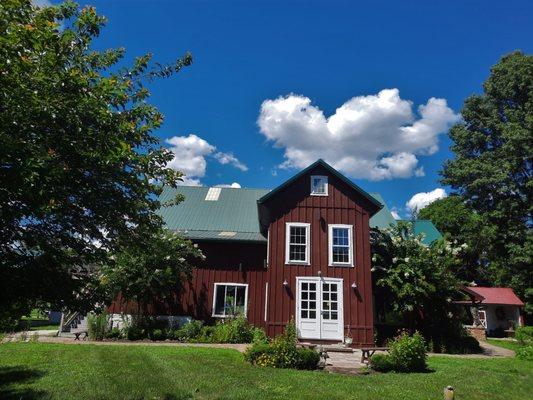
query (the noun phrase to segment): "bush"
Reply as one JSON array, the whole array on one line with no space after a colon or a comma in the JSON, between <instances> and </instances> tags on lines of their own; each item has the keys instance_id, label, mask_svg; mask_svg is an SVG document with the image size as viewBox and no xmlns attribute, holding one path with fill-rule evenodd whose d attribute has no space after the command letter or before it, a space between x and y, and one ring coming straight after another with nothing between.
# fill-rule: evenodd
<instances>
[{"instance_id":1,"label":"bush","mask_svg":"<svg viewBox=\"0 0 533 400\"><path fill-rule=\"evenodd\" d=\"M407 333L403 333L390 343L390 360L395 371L402 372L414 372L425 371L427 368L426 358L427 360L425 342L422 336L417 331L413 336L409 336Z\"/></svg>"},{"instance_id":2,"label":"bush","mask_svg":"<svg viewBox=\"0 0 533 400\"><path fill-rule=\"evenodd\" d=\"M166 338L166 333L164 330L160 329L154 329L150 332L149 333L149 338L153 341L158 341L165 340Z\"/></svg>"},{"instance_id":3,"label":"bush","mask_svg":"<svg viewBox=\"0 0 533 400\"><path fill-rule=\"evenodd\" d=\"M146 330L138 326L134 325L127 327L126 330L126 336L128 340L133 341L145 339L147 338L147 335Z\"/></svg>"},{"instance_id":4,"label":"bush","mask_svg":"<svg viewBox=\"0 0 533 400\"><path fill-rule=\"evenodd\" d=\"M252 340L252 326L248 324L247 319L239 315L238 317L219 323L218 322L213 333L213 341L219 343L250 343Z\"/></svg>"},{"instance_id":5,"label":"bush","mask_svg":"<svg viewBox=\"0 0 533 400\"><path fill-rule=\"evenodd\" d=\"M319 361L320 357L319 353L311 349L300 349L296 347L295 334L296 330L292 322L287 325L284 333L273 340L270 344L265 342L254 342L246 351L244 355L245 360L253 365L280 368L315 369Z\"/></svg>"},{"instance_id":6,"label":"bush","mask_svg":"<svg viewBox=\"0 0 533 400\"><path fill-rule=\"evenodd\" d=\"M184 325L175 332L175 339L183 341L189 341L197 339L200 335L202 331L203 323L197 320L192 320Z\"/></svg>"},{"instance_id":7,"label":"bush","mask_svg":"<svg viewBox=\"0 0 533 400\"><path fill-rule=\"evenodd\" d=\"M516 350L516 357L520 359L525 360L533 361L533 344L531 344L523 346Z\"/></svg>"},{"instance_id":8,"label":"bush","mask_svg":"<svg viewBox=\"0 0 533 400\"><path fill-rule=\"evenodd\" d=\"M524 345L533 343L533 326L522 326L517 329L515 333L515 337L520 344Z\"/></svg>"},{"instance_id":9,"label":"bush","mask_svg":"<svg viewBox=\"0 0 533 400\"><path fill-rule=\"evenodd\" d=\"M108 314L104 312L100 314L94 314L92 313L88 315L88 335L90 340L102 341L106 337L109 330L109 319Z\"/></svg>"},{"instance_id":10,"label":"bush","mask_svg":"<svg viewBox=\"0 0 533 400\"><path fill-rule=\"evenodd\" d=\"M305 348L297 349L297 357L296 368L304 370L313 370L317 368L318 363L320 360L320 354L316 351L312 349Z\"/></svg>"},{"instance_id":11,"label":"bush","mask_svg":"<svg viewBox=\"0 0 533 400\"><path fill-rule=\"evenodd\" d=\"M252 343L260 343L267 344L268 342L268 338L263 328L257 327L252 327L252 331L251 333L252 339Z\"/></svg>"},{"instance_id":12,"label":"bush","mask_svg":"<svg viewBox=\"0 0 533 400\"><path fill-rule=\"evenodd\" d=\"M394 368L390 356L386 354L376 354L371 357L370 362L370 367L374 370L380 372L388 372L393 370Z\"/></svg>"},{"instance_id":13,"label":"bush","mask_svg":"<svg viewBox=\"0 0 533 400\"><path fill-rule=\"evenodd\" d=\"M108 339L119 339L123 337L123 331L116 327L107 332L106 337Z\"/></svg>"}]
</instances>

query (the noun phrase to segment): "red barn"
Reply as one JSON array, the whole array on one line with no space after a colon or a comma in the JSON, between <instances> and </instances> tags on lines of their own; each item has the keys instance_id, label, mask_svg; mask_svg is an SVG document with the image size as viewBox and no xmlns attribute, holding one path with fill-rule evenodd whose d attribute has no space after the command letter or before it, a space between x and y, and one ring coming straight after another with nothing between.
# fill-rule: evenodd
<instances>
[{"instance_id":1,"label":"red barn","mask_svg":"<svg viewBox=\"0 0 533 400\"><path fill-rule=\"evenodd\" d=\"M369 231L371 217L383 208L381 203L323 161L319 160L272 191L255 189L192 187L165 188L160 200L166 201L182 193L186 198L179 205L163 209L161 213L169 229L178 231L198 244L206 256L206 260L194 271L193 279L180 296L179 304L157 310L158 314L189 316L196 319L211 321L238 313L245 314L250 323L264 328L270 337L281 333L289 320L294 319L300 339L341 342L349 332L355 346L372 345L374 330L371 277ZM384 227L394 222L386 207L376 217ZM116 302L111 308L111 312L119 312L125 309Z\"/></svg>"}]
</instances>

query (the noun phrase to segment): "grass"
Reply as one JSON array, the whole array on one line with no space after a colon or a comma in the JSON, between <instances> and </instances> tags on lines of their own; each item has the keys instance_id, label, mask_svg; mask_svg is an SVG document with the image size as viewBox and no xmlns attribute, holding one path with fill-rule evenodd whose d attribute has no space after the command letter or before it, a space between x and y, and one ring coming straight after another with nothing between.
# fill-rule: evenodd
<instances>
[{"instance_id":1,"label":"grass","mask_svg":"<svg viewBox=\"0 0 533 400\"><path fill-rule=\"evenodd\" d=\"M109 345L75 345L36 343L10 343L0 345L0 399L164 399L168 400L183 399L363 399L418 400L441 399L444 386L453 385L456 391L456 400L517 399L530 399L533 376L533 363L512 358L487 359L440 357L431 357L428 364L435 372L419 374L374 374L363 376L345 376L309 371L281 370L253 367L244 363L241 355L235 350L182 347Z\"/></svg>"},{"instance_id":2,"label":"grass","mask_svg":"<svg viewBox=\"0 0 533 400\"><path fill-rule=\"evenodd\" d=\"M493 345L516 351L521 347L522 347L518 341L512 340L492 339L487 339L487 342Z\"/></svg>"},{"instance_id":3,"label":"grass","mask_svg":"<svg viewBox=\"0 0 533 400\"><path fill-rule=\"evenodd\" d=\"M34 326L30 327L30 331L45 330L59 330L59 324L47 324L49 325Z\"/></svg>"}]
</instances>

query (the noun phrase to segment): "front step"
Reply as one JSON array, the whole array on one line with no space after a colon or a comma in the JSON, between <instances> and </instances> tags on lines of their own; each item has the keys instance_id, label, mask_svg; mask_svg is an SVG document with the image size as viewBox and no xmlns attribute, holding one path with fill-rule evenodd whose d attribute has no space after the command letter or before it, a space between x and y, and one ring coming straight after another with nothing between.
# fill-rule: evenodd
<instances>
[{"instance_id":1,"label":"front step","mask_svg":"<svg viewBox=\"0 0 533 400\"><path fill-rule=\"evenodd\" d=\"M313 348L315 349L319 347L320 347L321 350L328 352L351 353L353 353L353 349L344 345L344 344L339 342L337 343L319 343L303 342L299 342L299 345L303 347Z\"/></svg>"}]
</instances>

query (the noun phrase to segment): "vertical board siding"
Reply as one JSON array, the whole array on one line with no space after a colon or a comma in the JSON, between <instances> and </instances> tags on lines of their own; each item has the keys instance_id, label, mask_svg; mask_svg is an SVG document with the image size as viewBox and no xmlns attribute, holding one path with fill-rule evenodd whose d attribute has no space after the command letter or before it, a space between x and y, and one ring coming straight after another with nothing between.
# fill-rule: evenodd
<instances>
[{"instance_id":1,"label":"vertical board siding","mask_svg":"<svg viewBox=\"0 0 533 400\"><path fill-rule=\"evenodd\" d=\"M347 185L318 165L314 170L296 180L264 204L269 214L270 244L268 248L269 254L269 265L265 269L264 262L267 257L267 244L225 242L198 242L206 257L205 262L193 272L191 283L186 285L177 305L166 309L168 314L176 315L185 314L197 319L213 321L212 315L214 284L223 282L248 283L248 318L250 323L264 327L269 337L281 334L287 322L296 317L296 276L317 276L320 270L323 277L343 278L343 301L345 333L350 329L354 346L365 346L373 344L373 316L369 232L370 205L366 199ZM354 267L328 267L328 224L353 224L354 256ZM286 222L301 222L310 223L310 265L285 265ZM309 196L311 174L328 175L328 196ZM125 311L125 306L117 301L111 306L111 312ZM265 290L269 290L265 321ZM357 289L350 287L355 281ZM287 288L283 284L285 279L288 283Z\"/></svg>"}]
</instances>

